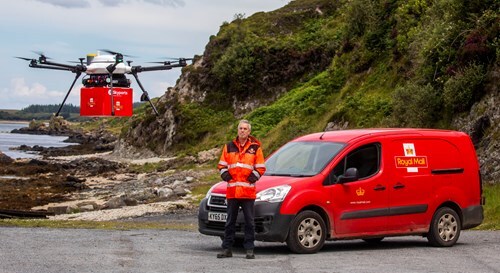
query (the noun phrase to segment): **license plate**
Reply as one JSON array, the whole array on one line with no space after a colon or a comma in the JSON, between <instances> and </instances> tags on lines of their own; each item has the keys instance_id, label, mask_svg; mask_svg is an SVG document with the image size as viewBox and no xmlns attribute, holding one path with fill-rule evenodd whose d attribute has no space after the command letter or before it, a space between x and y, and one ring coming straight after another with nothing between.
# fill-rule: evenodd
<instances>
[{"instance_id":1,"label":"license plate","mask_svg":"<svg viewBox=\"0 0 500 273\"><path fill-rule=\"evenodd\" d=\"M208 220L211 221L222 222L226 222L227 220L227 213L209 212L208 215Z\"/></svg>"}]
</instances>

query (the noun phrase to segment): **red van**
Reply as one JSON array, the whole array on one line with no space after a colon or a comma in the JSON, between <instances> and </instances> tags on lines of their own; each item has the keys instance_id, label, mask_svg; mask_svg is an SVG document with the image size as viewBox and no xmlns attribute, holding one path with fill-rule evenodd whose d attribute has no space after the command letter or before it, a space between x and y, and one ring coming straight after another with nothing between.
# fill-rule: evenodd
<instances>
[{"instance_id":1,"label":"red van","mask_svg":"<svg viewBox=\"0 0 500 273\"><path fill-rule=\"evenodd\" d=\"M363 129L359 130L331 131L303 136L287 143L266 159L266 174L256 183L257 195L255 206L256 239L262 241L286 242L289 248L295 253L314 253L320 250L326 240L362 239L368 242L378 242L388 236L415 235L426 236L432 246L453 246L458 239L461 230L476 227L483 222L483 204L481 175L474 147L468 135L455 131L423 129ZM223 237L226 217L226 181L213 185L199 206L199 231L203 234ZM238 215L236 238L243 238L244 216Z\"/></svg>"}]
</instances>

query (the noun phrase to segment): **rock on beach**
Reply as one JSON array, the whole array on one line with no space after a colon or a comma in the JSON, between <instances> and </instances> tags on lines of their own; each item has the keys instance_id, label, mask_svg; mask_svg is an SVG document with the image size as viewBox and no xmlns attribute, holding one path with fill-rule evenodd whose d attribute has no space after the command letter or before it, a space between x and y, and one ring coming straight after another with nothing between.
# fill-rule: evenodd
<instances>
[{"instance_id":1,"label":"rock on beach","mask_svg":"<svg viewBox=\"0 0 500 273\"><path fill-rule=\"evenodd\" d=\"M10 164L10 163L14 162L14 159L11 158L0 151L0 163L6 164Z\"/></svg>"},{"instance_id":2,"label":"rock on beach","mask_svg":"<svg viewBox=\"0 0 500 273\"><path fill-rule=\"evenodd\" d=\"M110 148L116 145L118 139L101 129L92 133L70 132L65 123L57 120L58 126L47 126L40 124L31 124L29 131L33 133L62 133L71 135L72 140L82 144L58 148L22 147L28 150L37 150L43 157L36 159L12 159L0 152L0 175L15 176L11 179L3 179L0 185L0 207L7 209L45 211L55 214L51 219L58 220L67 219L101 221L124 219L148 215L164 214L177 210L193 209L191 189L202 177L216 172L214 167L204 170L185 170L182 166L193 163L202 164L216 158L220 152L218 148L201 153L195 158L156 157L126 158L119 156ZM154 172L140 172L140 164L154 163L159 166Z\"/></svg>"}]
</instances>

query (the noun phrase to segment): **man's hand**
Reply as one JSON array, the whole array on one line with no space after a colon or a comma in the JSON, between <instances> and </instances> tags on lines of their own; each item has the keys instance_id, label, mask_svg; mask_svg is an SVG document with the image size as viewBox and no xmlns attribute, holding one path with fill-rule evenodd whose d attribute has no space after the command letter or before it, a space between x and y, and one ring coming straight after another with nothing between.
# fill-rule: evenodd
<instances>
[{"instance_id":1,"label":"man's hand","mask_svg":"<svg viewBox=\"0 0 500 273\"><path fill-rule=\"evenodd\" d=\"M251 183L254 183L258 181L259 179L259 178L253 171L249 176L247 180Z\"/></svg>"},{"instance_id":2,"label":"man's hand","mask_svg":"<svg viewBox=\"0 0 500 273\"><path fill-rule=\"evenodd\" d=\"M231 174L227 171L226 171L222 173L221 176L221 177L224 181L229 182L232 178Z\"/></svg>"}]
</instances>

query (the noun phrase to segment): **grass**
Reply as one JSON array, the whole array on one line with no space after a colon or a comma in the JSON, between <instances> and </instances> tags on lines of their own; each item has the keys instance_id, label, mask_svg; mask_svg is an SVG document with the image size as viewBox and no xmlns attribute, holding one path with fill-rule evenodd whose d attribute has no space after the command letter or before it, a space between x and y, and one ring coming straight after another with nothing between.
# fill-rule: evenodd
<instances>
[{"instance_id":1,"label":"grass","mask_svg":"<svg viewBox=\"0 0 500 273\"><path fill-rule=\"evenodd\" d=\"M131 164L129 165L129 169L138 173L150 173L155 172L161 169L164 164L164 161L159 161L161 162L154 162L150 163L150 162L143 164Z\"/></svg>"},{"instance_id":2,"label":"grass","mask_svg":"<svg viewBox=\"0 0 500 273\"><path fill-rule=\"evenodd\" d=\"M112 133L116 135L120 135L121 130L124 125L129 118L127 117L115 117L111 118L95 118L87 121L81 122L76 122L72 125L72 129L76 130L81 129L86 132L98 131L99 129L103 129Z\"/></svg>"},{"instance_id":3,"label":"grass","mask_svg":"<svg viewBox=\"0 0 500 273\"><path fill-rule=\"evenodd\" d=\"M488 185L483 188L483 196L486 197L486 203L483 207L484 211L484 220L482 224L475 229L482 230L500 230L500 184L498 183L492 185Z\"/></svg>"},{"instance_id":4,"label":"grass","mask_svg":"<svg viewBox=\"0 0 500 273\"><path fill-rule=\"evenodd\" d=\"M206 196L206 194L211 187L221 180L220 176L218 172L216 172L208 174L200 179L202 182L197 185L191 189L191 192L193 196L193 200L192 203L196 205L200 203L202 199Z\"/></svg>"},{"instance_id":5,"label":"grass","mask_svg":"<svg viewBox=\"0 0 500 273\"><path fill-rule=\"evenodd\" d=\"M147 229L172 230L176 230L193 231L197 230L197 226L191 224L173 223L142 222L132 222L110 221L65 221L42 219L4 219L0 221L0 227L27 227L31 228L35 227L48 228L57 228L80 229L90 229L113 230L124 230Z\"/></svg>"}]
</instances>

